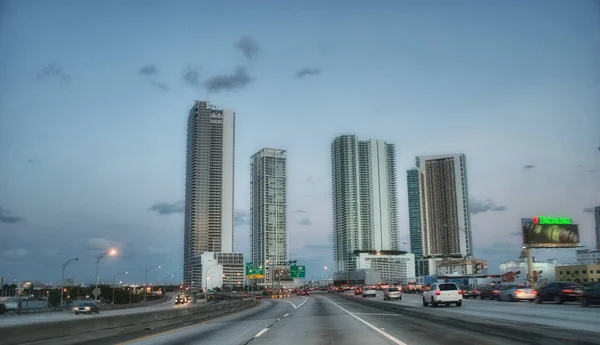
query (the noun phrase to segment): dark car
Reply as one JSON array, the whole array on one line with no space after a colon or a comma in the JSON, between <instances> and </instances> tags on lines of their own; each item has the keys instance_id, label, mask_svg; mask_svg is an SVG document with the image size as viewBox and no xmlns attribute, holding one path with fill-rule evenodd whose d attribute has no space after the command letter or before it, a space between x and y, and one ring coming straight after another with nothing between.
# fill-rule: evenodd
<instances>
[{"instance_id":1,"label":"dark car","mask_svg":"<svg viewBox=\"0 0 600 345\"><path fill-rule=\"evenodd\" d=\"M186 296L182 295L179 295L175 298L175 302L176 306L178 304L184 304L188 301L187 300Z\"/></svg>"},{"instance_id":2,"label":"dark car","mask_svg":"<svg viewBox=\"0 0 600 345\"><path fill-rule=\"evenodd\" d=\"M582 307L586 307L590 305L600 305L600 282L597 282L589 288L584 289L583 293L581 297L580 302Z\"/></svg>"},{"instance_id":3,"label":"dark car","mask_svg":"<svg viewBox=\"0 0 600 345\"><path fill-rule=\"evenodd\" d=\"M498 298L498 293L502 286L496 285L490 285L479 289L479 291L478 295L480 299L489 299L493 300Z\"/></svg>"},{"instance_id":4,"label":"dark car","mask_svg":"<svg viewBox=\"0 0 600 345\"><path fill-rule=\"evenodd\" d=\"M463 298L471 298L469 297L476 298L479 294L479 290L476 289L469 286L463 286L460 288L463 296Z\"/></svg>"},{"instance_id":5,"label":"dark car","mask_svg":"<svg viewBox=\"0 0 600 345\"><path fill-rule=\"evenodd\" d=\"M100 307L96 304L92 302L83 302L83 303L77 305L77 306L73 307L73 313L76 315L83 313L87 314L98 313L100 312Z\"/></svg>"},{"instance_id":6,"label":"dark car","mask_svg":"<svg viewBox=\"0 0 600 345\"><path fill-rule=\"evenodd\" d=\"M566 302L571 301L575 301L579 300L582 296L583 292L583 286L579 284L574 282L564 281L550 283L544 287L538 288L536 302L541 303L545 301L553 301L560 304Z\"/></svg>"}]
</instances>

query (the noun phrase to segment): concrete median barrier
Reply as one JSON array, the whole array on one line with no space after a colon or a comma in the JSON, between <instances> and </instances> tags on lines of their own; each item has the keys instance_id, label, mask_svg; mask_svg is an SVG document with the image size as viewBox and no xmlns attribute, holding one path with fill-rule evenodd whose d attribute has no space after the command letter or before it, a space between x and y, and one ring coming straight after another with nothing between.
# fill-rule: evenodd
<instances>
[{"instance_id":1,"label":"concrete median barrier","mask_svg":"<svg viewBox=\"0 0 600 345\"><path fill-rule=\"evenodd\" d=\"M257 304L253 299L243 301L225 301L205 304L189 308L145 312L130 314L92 317L65 321L39 323L0 328L0 343L4 345L33 343L40 344L44 341L51 341L62 344L77 343L85 340L85 338L98 339L112 335L110 331L114 330L118 331L130 327L133 331L148 328L153 328L177 323L181 320L189 320L206 318L233 312L251 307Z\"/></svg>"},{"instance_id":2,"label":"concrete median barrier","mask_svg":"<svg viewBox=\"0 0 600 345\"><path fill-rule=\"evenodd\" d=\"M478 317L455 314L451 316L447 314L439 314L429 308L409 306L400 304L368 299L358 298L344 294L336 294L344 299L368 306L404 315L408 317L451 326L477 332L498 336L516 340L530 344L551 344L596 345L600 344L598 333L547 326L531 323L514 322L512 321Z\"/></svg>"}]
</instances>

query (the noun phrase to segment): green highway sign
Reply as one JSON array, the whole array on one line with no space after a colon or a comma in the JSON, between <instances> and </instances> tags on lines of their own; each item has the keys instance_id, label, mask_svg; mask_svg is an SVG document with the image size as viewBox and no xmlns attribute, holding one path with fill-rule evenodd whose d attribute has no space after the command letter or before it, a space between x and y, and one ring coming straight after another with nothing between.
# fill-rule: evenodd
<instances>
[{"instance_id":1,"label":"green highway sign","mask_svg":"<svg viewBox=\"0 0 600 345\"><path fill-rule=\"evenodd\" d=\"M246 263L245 275L247 279L263 279L264 277L264 271L262 267L256 267L251 263Z\"/></svg>"},{"instance_id":2,"label":"green highway sign","mask_svg":"<svg viewBox=\"0 0 600 345\"><path fill-rule=\"evenodd\" d=\"M290 266L290 277L293 278L305 278L305 266Z\"/></svg>"}]
</instances>

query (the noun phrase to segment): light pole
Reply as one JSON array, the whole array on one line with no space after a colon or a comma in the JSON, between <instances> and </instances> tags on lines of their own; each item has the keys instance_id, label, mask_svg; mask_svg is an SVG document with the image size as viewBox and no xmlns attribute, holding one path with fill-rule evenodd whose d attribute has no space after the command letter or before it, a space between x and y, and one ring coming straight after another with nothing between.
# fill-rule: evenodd
<instances>
[{"instance_id":1,"label":"light pole","mask_svg":"<svg viewBox=\"0 0 600 345\"><path fill-rule=\"evenodd\" d=\"M65 270L68 264L73 261L77 261L80 259L78 258L74 258L67 260L62 266L62 272L60 288L61 295L60 300L60 306L62 309L63 305L63 298L64 290L63 292L64 284L64 276ZM49 292L48 294L48 301L49 299Z\"/></svg>"},{"instance_id":2,"label":"light pole","mask_svg":"<svg viewBox=\"0 0 600 345\"><path fill-rule=\"evenodd\" d=\"M115 285L116 277L123 274L127 275L129 273L126 271L122 272L120 272L113 275L113 283L112 303L114 306L115 302Z\"/></svg>"},{"instance_id":3,"label":"light pole","mask_svg":"<svg viewBox=\"0 0 600 345\"><path fill-rule=\"evenodd\" d=\"M146 288L147 276L148 272L153 269L156 268L160 269L161 267L161 265L157 265L159 266L153 266L145 270L144 287L144 302L147 302L147 286Z\"/></svg>"},{"instance_id":4,"label":"light pole","mask_svg":"<svg viewBox=\"0 0 600 345\"><path fill-rule=\"evenodd\" d=\"M113 256L117 254L117 252L115 249L111 249L111 250L104 252L100 255L97 257L96 272L96 279L95 290L96 294L94 294L94 302L97 302L98 297L99 273L99 264L103 257L104 258L108 253L108 255Z\"/></svg>"},{"instance_id":5,"label":"light pole","mask_svg":"<svg viewBox=\"0 0 600 345\"><path fill-rule=\"evenodd\" d=\"M206 276L205 279L205 298L205 302L209 301L208 300L207 295L208 297L208 283L210 271L215 268L220 267L220 265L216 265L207 270ZM211 261L215 261L213 260L208 260Z\"/></svg>"}]
</instances>

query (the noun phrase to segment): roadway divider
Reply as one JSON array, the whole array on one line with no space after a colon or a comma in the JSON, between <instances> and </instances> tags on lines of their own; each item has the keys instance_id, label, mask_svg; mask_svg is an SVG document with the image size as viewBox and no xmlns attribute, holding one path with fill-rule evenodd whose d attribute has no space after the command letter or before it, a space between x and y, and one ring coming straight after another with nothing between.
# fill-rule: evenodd
<instances>
[{"instance_id":1,"label":"roadway divider","mask_svg":"<svg viewBox=\"0 0 600 345\"><path fill-rule=\"evenodd\" d=\"M0 327L0 344L5 345L33 343L38 344L50 343L66 345L80 343L92 339L96 340L106 338L111 336L171 325L191 321L210 318L248 308L259 304L253 300L245 300L243 301L225 301L203 304L193 307L135 313L119 315L104 316L100 315L85 318L53 322L46 322L8 327Z\"/></svg>"},{"instance_id":2,"label":"roadway divider","mask_svg":"<svg viewBox=\"0 0 600 345\"><path fill-rule=\"evenodd\" d=\"M442 324L468 330L507 338L530 344L555 344L586 345L596 345L600 344L597 333L535 324L504 320L484 318L468 315L452 314L454 315L436 313L434 308L417 307L382 301L355 297L341 293L335 293L343 298L354 302L399 314L415 319L422 319L429 322ZM464 302L461 308L465 308Z\"/></svg>"}]
</instances>

